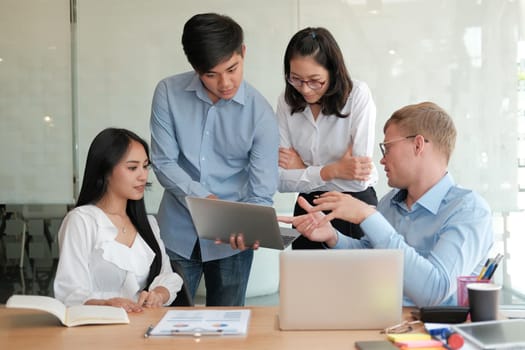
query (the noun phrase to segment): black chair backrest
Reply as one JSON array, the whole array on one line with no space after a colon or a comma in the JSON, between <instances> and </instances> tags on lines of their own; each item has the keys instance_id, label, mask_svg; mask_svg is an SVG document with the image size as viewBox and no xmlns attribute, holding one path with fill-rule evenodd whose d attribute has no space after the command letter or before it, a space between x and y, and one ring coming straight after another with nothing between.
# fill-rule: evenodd
<instances>
[{"instance_id":1,"label":"black chair backrest","mask_svg":"<svg viewBox=\"0 0 525 350\"><path fill-rule=\"evenodd\" d=\"M187 286L182 267L175 261L171 259L171 265L174 272L181 276L183 280L183 284L181 290L177 294L176 298L170 306L194 306L193 299Z\"/></svg>"}]
</instances>

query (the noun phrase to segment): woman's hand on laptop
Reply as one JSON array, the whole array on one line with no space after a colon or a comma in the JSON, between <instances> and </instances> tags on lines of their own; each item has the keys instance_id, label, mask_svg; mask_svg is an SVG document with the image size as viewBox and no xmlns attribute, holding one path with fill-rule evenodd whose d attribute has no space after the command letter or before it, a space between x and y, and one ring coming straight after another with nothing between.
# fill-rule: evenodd
<instances>
[{"instance_id":1,"label":"woman's hand on laptop","mask_svg":"<svg viewBox=\"0 0 525 350\"><path fill-rule=\"evenodd\" d=\"M292 224L296 230L311 241L324 242L328 247L332 248L337 244L338 238L337 232L330 223L329 221L325 221L325 215L321 212L314 212L314 207L309 204L303 197L298 197L298 204L309 213L307 214L293 217L279 216L277 217L278 221L285 223Z\"/></svg>"},{"instance_id":2,"label":"woman's hand on laptop","mask_svg":"<svg viewBox=\"0 0 525 350\"><path fill-rule=\"evenodd\" d=\"M257 250L259 247L259 241L255 241L255 243L250 247L247 246L244 241L244 235L241 233L237 233L239 234L232 233L229 238L229 242L232 249L237 249L242 251L248 249L252 248L250 249ZM220 244L225 243L218 239L215 242L215 244Z\"/></svg>"}]
</instances>

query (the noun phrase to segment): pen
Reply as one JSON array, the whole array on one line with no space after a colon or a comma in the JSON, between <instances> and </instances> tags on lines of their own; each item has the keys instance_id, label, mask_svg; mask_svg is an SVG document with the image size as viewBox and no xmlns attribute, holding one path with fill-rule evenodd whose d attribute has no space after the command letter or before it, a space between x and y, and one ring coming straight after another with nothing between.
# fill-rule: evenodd
<instances>
[{"instance_id":1,"label":"pen","mask_svg":"<svg viewBox=\"0 0 525 350\"><path fill-rule=\"evenodd\" d=\"M490 280L493 276L495 272L496 269L501 261L503 257L503 255L501 255L496 258L491 271L489 272L487 272L487 276L486 278Z\"/></svg>"},{"instance_id":2,"label":"pen","mask_svg":"<svg viewBox=\"0 0 525 350\"><path fill-rule=\"evenodd\" d=\"M488 258L483 267L479 275L478 276L477 280L481 280L489 278L488 276L490 275L494 268L494 264L499 263L499 261L503 256L502 254L498 253L495 258Z\"/></svg>"},{"instance_id":3,"label":"pen","mask_svg":"<svg viewBox=\"0 0 525 350\"><path fill-rule=\"evenodd\" d=\"M150 335L154 327L152 326L154 325L150 325L147 329L144 335L144 338L148 338Z\"/></svg>"},{"instance_id":4,"label":"pen","mask_svg":"<svg viewBox=\"0 0 525 350\"><path fill-rule=\"evenodd\" d=\"M491 262L485 271L483 277L482 275L482 279L489 279L489 276L493 273L495 266L499 261L500 257L502 257L503 256L498 253L496 257L490 260L492 260Z\"/></svg>"},{"instance_id":5,"label":"pen","mask_svg":"<svg viewBox=\"0 0 525 350\"><path fill-rule=\"evenodd\" d=\"M490 278L488 276L492 274L494 269L495 263L492 263L486 270L482 279L485 280Z\"/></svg>"},{"instance_id":6,"label":"pen","mask_svg":"<svg viewBox=\"0 0 525 350\"><path fill-rule=\"evenodd\" d=\"M482 280L485 273L488 267L492 260L491 258L488 258L485 263L483 267L478 276L477 280Z\"/></svg>"}]
</instances>

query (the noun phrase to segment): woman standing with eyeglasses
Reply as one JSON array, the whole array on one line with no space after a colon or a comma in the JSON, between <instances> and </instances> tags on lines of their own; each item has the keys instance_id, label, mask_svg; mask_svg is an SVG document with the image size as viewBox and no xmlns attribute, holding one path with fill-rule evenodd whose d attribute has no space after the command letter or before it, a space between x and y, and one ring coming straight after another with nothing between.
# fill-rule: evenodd
<instances>
[{"instance_id":1,"label":"woman standing with eyeglasses","mask_svg":"<svg viewBox=\"0 0 525 350\"><path fill-rule=\"evenodd\" d=\"M280 173L279 192L297 192L311 203L314 198L327 191L337 191L346 193L375 206L378 198L373 187L377 180L377 171L372 161L375 129L376 109L368 86L364 83L350 78L339 46L329 31L323 28L306 28L294 34L287 47L284 59L286 86L285 91L278 100L277 113L280 129L279 169ZM331 222L343 234L356 238L362 237L363 233L358 225L337 219ZM302 236L293 242L293 249L321 249L322 245ZM294 216L306 213L295 203Z\"/></svg>"}]
</instances>

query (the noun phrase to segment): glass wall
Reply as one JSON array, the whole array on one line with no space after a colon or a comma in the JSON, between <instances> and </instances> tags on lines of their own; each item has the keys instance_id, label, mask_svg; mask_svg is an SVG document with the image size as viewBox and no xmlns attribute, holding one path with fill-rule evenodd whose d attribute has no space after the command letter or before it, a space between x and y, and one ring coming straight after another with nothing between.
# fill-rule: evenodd
<instances>
[{"instance_id":1,"label":"glass wall","mask_svg":"<svg viewBox=\"0 0 525 350\"><path fill-rule=\"evenodd\" d=\"M524 303L525 281L518 270L524 263L521 251L525 246L521 228L525 221L523 210L525 205L525 86L524 1L444 0L289 0L246 1L202 0L190 2L163 0L92 0L30 1L1 0L0 6L0 73L0 162L0 204L72 204L80 181L89 143L97 132L108 126L127 127L149 140L149 112L154 85L165 76L189 70L180 42L183 24L193 13L213 11L230 15L244 27L247 49L245 78L260 90L274 106L284 86L282 56L288 40L298 29L308 26L324 26L332 32L341 46L353 78L364 81L369 85L378 108L376 139L382 141L382 125L393 111L404 105L425 100L437 102L452 115L458 129L458 141L449 169L457 182L481 193L493 208L497 243L493 252L506 252L506 260L495 276L506 287L506 303ZM155 213L163 191L152 174L153 190L146 195L148 210ZM295 194L277 194L275 206L281 214L291 212ZM381 197L388 190L377 151L374 160L381 171L376 189ZM74 182L76 172L80 178Z\"/></svg>"},{"instance_id":2,"label":"glass wall","mask_svg":"<svg viewBox=\"0 0 525 350\"><path fill-rule=\"evenodd\" d=\"M1 0L0 5L0 188L0 203L16 204L39 203L67 203L73 201L73 153L71 87L71 42L68 0L43 0L31 2L12 0Z\"/></svg>"}]
</instances>

